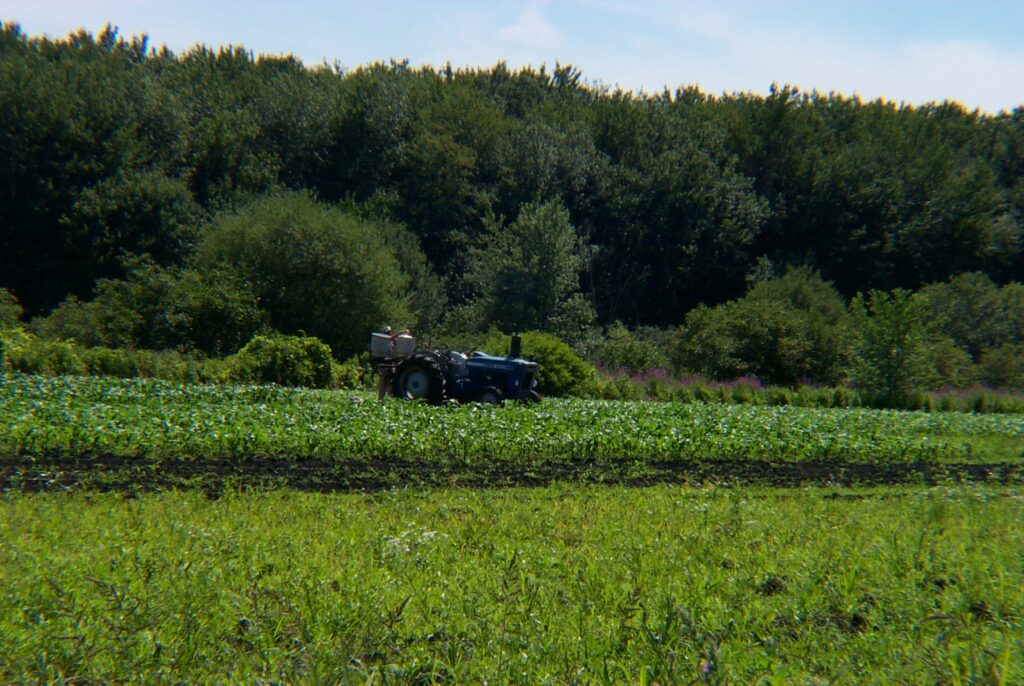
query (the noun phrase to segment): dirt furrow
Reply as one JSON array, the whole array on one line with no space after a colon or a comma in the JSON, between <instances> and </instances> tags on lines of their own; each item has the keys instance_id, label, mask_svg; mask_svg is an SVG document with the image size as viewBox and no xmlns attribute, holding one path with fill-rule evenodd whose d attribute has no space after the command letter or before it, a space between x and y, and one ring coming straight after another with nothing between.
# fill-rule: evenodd
<instances>
[{"instance_id":1,"label":"dirt furrow","mask_svg":"<svg viewBox=\"0 0 1024 686\"><path fill-rule=\"evenodd\" d=\"M987 482L1009 484L1024 483L1024 468L1018 464L861 463L837 461L783 462L727 459L694 461L685 459L665 460L612 459L597 461L549 461L527 464L501 462L447 463L381 458L371 460L282 458L278 457L239 459L170 459L154 460L95 454L86 458L65 458L59 455L33 458L22 456L0 457L0 491L45 491L90 490L135 492L175 488L198 488L215 493L231 487L283 487L314 491L369 491L400 487L464 486L469 487L539 486L557 482L602 483L641 486L663 483L706 483L792 487L808 485L847 485L934 484L946 481Z\"/></svg>"}]
</instances>

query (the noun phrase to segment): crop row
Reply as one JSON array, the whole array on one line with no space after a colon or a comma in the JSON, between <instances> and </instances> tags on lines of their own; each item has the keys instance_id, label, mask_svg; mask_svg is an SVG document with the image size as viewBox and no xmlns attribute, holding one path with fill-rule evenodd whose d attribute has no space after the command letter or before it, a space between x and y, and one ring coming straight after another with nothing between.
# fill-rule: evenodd
<instances>
[{"instance_id":1,"label":"crop row","mask_svg":"<svg viewBox=\"0 0 1024 686\"><path fill-rule=\"evenodd\" d=\"M756 459L782 461L841 459L851 461L966 461L977 457L978 445L997 444L1004 460L1019 458L1024 447L1024 417L1016 416L691 404L560 400L534 405L507 404L501 407L470 405L437 407L398 401L379 403L364 395L260 386L182 385L153 380L123 380L87 377L47 378L14 374L0 376L0 453L8 455L44 455L83 456L98 453L141 458L245 458L274 457L332 459L396 458L443 462L502 460L527 463L552 458L579 460L636 459Z\"/></svg>"},{"instance_id":2,"label":"crop row","mask_svg":"<svg viewBox=\"0 0 1024 686\"><path fill-rule=\"evenodd\" d=\"M8 377L4 385L5 448L20 453L59 451L71 454L98 451L126 455L166 455L215 457L278 455L321 457L383 456L452 458L564 456L582 458L643 456L821 458L826 457L916 459L964 456L966 443L941 439L956 435L1021 434L1021 425L1012 418L920 415L858 411L839 412L785 408L747 408L694 405L649 405L634 403L560 402L536 408L426 407L404 403L367 404L362 397L264 387L185 386L148 381L125 382L96 379L45 380L32 377Z\"/></svg>"}]
</instances>

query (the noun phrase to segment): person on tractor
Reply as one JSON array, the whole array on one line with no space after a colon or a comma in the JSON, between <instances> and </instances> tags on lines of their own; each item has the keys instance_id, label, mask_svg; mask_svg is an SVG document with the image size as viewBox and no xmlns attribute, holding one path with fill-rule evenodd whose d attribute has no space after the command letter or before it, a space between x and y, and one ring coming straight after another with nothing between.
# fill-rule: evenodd
<instances>
[{"instance_id":1,"label":"person on tractor","mask_svg":"<svg viewBox=\"0 0 1024 686\"><path fill-rule=\"evenodd\" d=\"M378 401L383 401L390 393L394 368L386 365L382 365L377 369L378 377ZM388 325L383 328L382 333L390 338L390 345L392 349L398 336L412 333L407 329L393 333L391 327Z\"/></svg>"}]
</instances>

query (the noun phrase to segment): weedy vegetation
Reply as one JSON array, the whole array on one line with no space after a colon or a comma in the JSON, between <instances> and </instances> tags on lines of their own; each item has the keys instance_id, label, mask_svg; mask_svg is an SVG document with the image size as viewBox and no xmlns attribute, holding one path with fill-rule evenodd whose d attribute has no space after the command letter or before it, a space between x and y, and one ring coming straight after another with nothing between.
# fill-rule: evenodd
<instances>
[{"instance_id":1,"label":"weedy vegetation","mask_svg":"<svg viewBox=\"0 0 1024 686\"><path fill-rule=\"evenodd\" d=\"M491 490L392 491L375 494L302 494L294 491L232 492L212 500L195 491L154 493L131 499L117 494L10 494L0 497L0 681L146 681L323 683L808 684L1015 684L1024 681L1024 566L1024 501L1015 490L956 486L848 491L660 487L644 489L604 487Z\"/></svg>"}]
</instances>

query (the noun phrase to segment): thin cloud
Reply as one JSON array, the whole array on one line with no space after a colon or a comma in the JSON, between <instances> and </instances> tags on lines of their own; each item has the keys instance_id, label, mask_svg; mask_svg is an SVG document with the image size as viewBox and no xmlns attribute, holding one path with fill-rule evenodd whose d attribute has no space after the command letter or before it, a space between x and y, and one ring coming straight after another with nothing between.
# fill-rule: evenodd
<instances>
[{"instance_id":1,"label":"thin cloud","mask_svg":"<svg viewBox=\"0 0 1024 686\"><path fill-rule=\"evenodd\" d=\"M939 41L935 42L909 44L901 50L903 58L901 67L905 72L898 82L889 85L894 89L909 84L910 97L916 100L939 100L946 98L958 100L970 107L980 107L991 112L1024 104L1024 50L1001 51L986 43L963 41Z\"/></svg>"},{"instance_id":2,"label":"thin cloud","mask_svg":"<svg viewBox=\"0 0 1024 686\"><path fill-rule=\"evenodd\" d=\"M545 63L553 64L564 50L566 37L548 18L545 11L548 2L531 2L511 13L498 11L496 7L488 5L450 9L447 15L437 19L436 29L425 43L425 50L415 58L423 63L439 66L448 63L461 67L491 66L500 61L505 62L514 68Z\"/></svg>"},{"instance_id":3,"label":"thin cloud","mask_svg":"<svg viewBox=\"0 0 1024 686\"><path fill-rule=\"evenodd\" d=\"M514 23L499 30L497 36L504 43L513 49L547 52L557 48L563 44L564 36L547 18L544 13L544 6L548 3L540 2L532 2L527 5Z\"/></svg>"},{"instance_id":4,"label":"thin cloud","mask_svg":"<svg viewBox=\"0 0 1024 686\"><path fill-rule=\"evenodd\" d=\"M911 103L959 101L969 108L979 108L993 113L1020 105L1011 98L1024 96L1024 52L1002 51L986 43L962 41L917 42L869 48L837 36L801 40L798 35L776 34L777 42L749 37L749 41L732 43L723 47L729 58L718 63L735 63L735 70L719 70L716 75L721 87L748 90L764 90L767 84L774 82L795 84L806 90L835 91L868 99L880 98Z\"/></svg>"},{"instance_id":5,"label":"thin cloud","mask_svg":"<svg viewBox=\"0 0 1024 686\"><path fill-rule=\"evenodd\" d=\"M594 65L599 76L626 88L652 91L694 84L711 93L743 91L765 92L771 83L788 83L809 91L832 92L920 104L927 102L952 100L993 113L1024 104L1024 50L1002 48L986 41L948 40L883 42L836 27L805 24L788 13L775 15L760 6L746 3L728 4L664 0L633 4L618 0L575 0L585 11L604 12L674 32L675 40L651 50L648 43L632 43L637 49L627 59L607 57L587 48L580 51L579 66Z\"/></svg>"}]
</instances>

